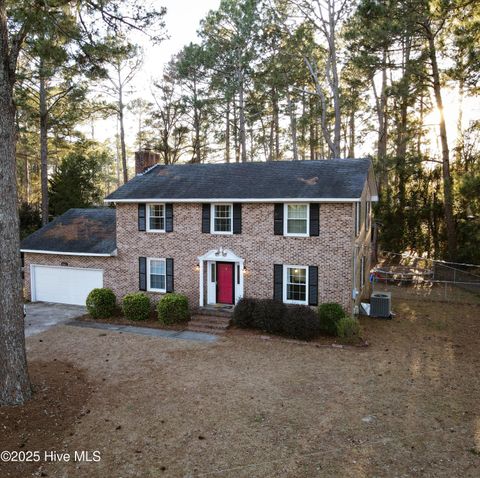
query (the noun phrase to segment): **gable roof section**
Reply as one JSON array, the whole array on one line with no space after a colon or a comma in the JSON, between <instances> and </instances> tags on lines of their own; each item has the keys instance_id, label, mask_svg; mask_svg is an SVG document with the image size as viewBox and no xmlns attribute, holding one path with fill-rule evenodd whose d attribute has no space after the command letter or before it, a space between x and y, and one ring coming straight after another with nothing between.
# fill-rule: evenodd
<instances>
[{"instance_id":1,"label":"gable roof section","mask_svg":"<svg viewBox=\"0 0 480 478\"><path fill-rule=\"evenodd\" d=\"M116 255L116 211L112 208L91 208L85 209L75 208L68 211L21 241L21 251L26 252L73 255L92 255L107 256Z\"/></svg>"},{"instance_id":2,"label":"gable roof section","mask_svg":"<svg viewBox=\"0 0 480 478\"><path fill-rule=\"evenodd\" d=\"M157 165L144 173L137 176L108 196L105 202L148 202L153 200L186 202L217 201L225 200L235 202L281 201L287 199L295 201L312 200L338 202L359 200L371 169L371 162L367 159L341 159L337 160L255 162L247 163L221 163Z\"/></svg>"}]
</instances>

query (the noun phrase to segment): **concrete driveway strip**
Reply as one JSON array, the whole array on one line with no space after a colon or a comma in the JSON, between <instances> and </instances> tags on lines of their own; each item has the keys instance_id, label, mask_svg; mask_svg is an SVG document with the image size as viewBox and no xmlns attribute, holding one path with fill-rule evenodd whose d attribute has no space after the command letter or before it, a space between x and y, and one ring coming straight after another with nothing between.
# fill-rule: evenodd
<instances>
[{"instance_id":1,"label":"concrete driveway strip","mask_svg":"<svg viewBox=\"0 0 480 478\"><path fill-rule=\"evenodd\" d=\"M25 324L25 336L28 337L45 331L52 327L66 322L74 318L86 314L86 308L82 306L40 302L31 303L25 304L26 311Z\"/></svg>"},{"instance_id":2,"label":"concrete driveway strip","mask_svg":"<svg viewBox=\"0 0 480 478\"><path fill-rule=\"evenodd\" d=\"M214 342L219 338L215 335L206 333L189 331L185 330L184 331L166 330L143 327L132 326L111 324L102 323L86 322L75 320L70 320L66 325L81 327L98 329L116 332L129 333L156 337L194 341L203 342Z\"/></svg>"}]
</instances>

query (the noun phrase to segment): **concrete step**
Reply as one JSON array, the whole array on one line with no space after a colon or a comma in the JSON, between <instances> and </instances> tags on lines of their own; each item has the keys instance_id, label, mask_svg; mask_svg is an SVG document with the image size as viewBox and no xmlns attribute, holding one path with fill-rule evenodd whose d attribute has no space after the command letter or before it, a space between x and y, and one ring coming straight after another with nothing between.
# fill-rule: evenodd
<instances>
[{"instance_id":1,"label":"concrete step","mask_svg":"<svg viewBox=\"0 0 480 478\"><path fill-rule=\"evenodd\" d=\"M188 325L188 330L204 332L217 333L222 333L228 328L230 320L226 317L211 316L199 315L194 315L191 319Z\"/></svg>"},{"instance_id":2,"label":"concrete step","mask_svg":"<svg viewBox=\"0 0 480 478\"><path fill-rule=\"evenodd\" d=\"M226 329L213 329L209 327L205 327L192 325L189 325L187 329L188 331L195 332L199 332L208 334L212 335L222 335L225 333Z\"/></svg>"},{"instance_id":3,"label":"concrete step","mask_svg":"<svg viewBox=\"0 0 480 478\"><path fill-rule=\"evenodd\" d=\"M200 307L197 311L197 315L205 316L222 317L230 318L231 317L233 312L233 308L231 309L226 308L206 307Z\"/></svg>"}]
</instances>

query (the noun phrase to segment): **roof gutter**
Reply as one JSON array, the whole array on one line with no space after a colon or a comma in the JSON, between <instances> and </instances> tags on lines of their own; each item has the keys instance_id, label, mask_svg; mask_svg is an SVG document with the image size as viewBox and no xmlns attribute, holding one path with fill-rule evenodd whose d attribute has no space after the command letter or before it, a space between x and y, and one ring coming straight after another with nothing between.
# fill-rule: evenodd
<instances>
[{"instance_id":1,"label":"roof gutter","mask_svg":"<svg viewBox=\"0 0 480 478\"><path fill-rule=\"evenodd\" d=\"M104 203L153 203L157 202L180 203L210 203L214 202L223 203L283 203L287 202L292 203L299 202L297 203L313 202L330 203L359 202L362 198L190 198L186 199L164 198L134 199L104 199Z\"/></svg>"},{"instance_id":2,"label":"roof gutter","mask_svg":"<svg viewBox=\"0 0 480 478\"><path fill-rule=\"evenodd\" d=\"M89 253L75 252L55 251L41 250L23 249L19 250L24 253L44 254L59 255L78 256L82 256L105 257L111 257L117 255L117 248L111 253L107 254L103 253Z\"/></svg>"}]
</instances>

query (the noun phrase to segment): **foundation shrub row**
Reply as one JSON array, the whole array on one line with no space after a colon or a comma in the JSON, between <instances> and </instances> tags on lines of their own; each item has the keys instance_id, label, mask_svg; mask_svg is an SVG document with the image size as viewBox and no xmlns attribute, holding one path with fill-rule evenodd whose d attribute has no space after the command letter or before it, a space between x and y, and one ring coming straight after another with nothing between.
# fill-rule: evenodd
<instances>
[{"instance_id":1,"label":"foundation shrub row","mask_svg":"<svg viewBox=\"0 0 480 478\"><path fill-rule=\"evenodd\" d=\"M348 339L359 335L360 329L358 320L348 316L340 305L336 303L328 303L320 305L316 310L306 305L286 305L279 301L271 299L258 299L244 298L239 301L234 310L232 320L233 324L241 328L249 328L262 330L268 333L282 335L292 338L309 341L321 335L337 336Z\"/></svg>"},{"instance_id":2,"label":"foundation shrub row","mask_svg":"<svg viewBox=\"0 0 480 478\"><path fill-rule=\"evenodd\" d=\"M158 320L167 325L187 322L190 318L190 313L188 299L184 294L168 293L163 296L157 304L156 309ZM95 318L108 318L113 316L117 313L116 297L112 290L105 288L92 289L87 299L86 304L89 314ZM126 319L137 321L147 320L150 316L152 311L152 304L150 298L145 294L141 292L126 294L121 301L121 310Z\"/></svg>"}]
</instances>

